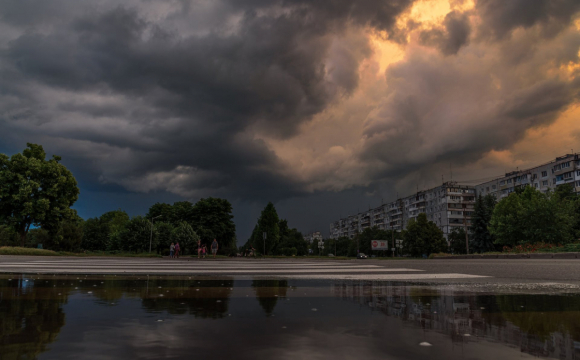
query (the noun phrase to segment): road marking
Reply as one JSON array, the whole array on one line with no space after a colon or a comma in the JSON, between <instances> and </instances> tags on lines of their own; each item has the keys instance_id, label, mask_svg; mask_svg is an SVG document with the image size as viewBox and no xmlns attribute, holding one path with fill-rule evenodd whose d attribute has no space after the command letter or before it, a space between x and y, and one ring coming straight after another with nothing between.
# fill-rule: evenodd
<instances>
[{"instance_id":1,"label":"road marking","mask_svg":"<svg viewBox=\"0 0 580 360\"><path fill-rule=\"evenodd\" d=\"M24 267L18 267L18 272L33 273L41 272L44 273L50 272L63 273L91 273L95 274L106 273L119 273L121 270L125 273L182 273L205 274L293 274L316 273L358 273L381 272L422 272L423 270L400 268L371 268L373 269L366 268L362 269L347 267L340 268L292 269L196 269L184 268L162 269L150 269L124 268L122 269L113 267L107 268L92 268L76 267L72 268L54 267L40 267L36 268ZM5 269L11 269L10 266Z\"/></svg>"}]
</instances>

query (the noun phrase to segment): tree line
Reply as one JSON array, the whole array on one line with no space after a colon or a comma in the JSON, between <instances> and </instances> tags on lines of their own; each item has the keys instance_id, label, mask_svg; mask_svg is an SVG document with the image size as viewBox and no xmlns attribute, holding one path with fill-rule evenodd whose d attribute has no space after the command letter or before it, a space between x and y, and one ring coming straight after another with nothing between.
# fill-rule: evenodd
<instances>
[{"instance_id":1,"label":"tree line","mask_svg":"<svg viewBox=\"0 0 580 360\"><path fill-rule=\"evenodd\" d=\"M78 200L79 190L76 180L71 172L60 162L61 158L57 155L48 160L42 145L28 143L24 151L10 157L0 153L0 246L27 246L36 247L39 243L45 248L58 251L70 251L75 252L83 250L95 251L146 252L150 249L159 253L167 252L171 242L179 242L182 250L191 253L196 249L198 240L208 247L215 237L220 244L220 253L236 252L235 226L233 219L231 204L226 199L210 198L202 199L195 203L184 201L172 204L158 203L153 205L145 216L130 217L126 212L119 210L107 212L99 217L83 220L71 206Z\"/></svg>"}]
</instances>

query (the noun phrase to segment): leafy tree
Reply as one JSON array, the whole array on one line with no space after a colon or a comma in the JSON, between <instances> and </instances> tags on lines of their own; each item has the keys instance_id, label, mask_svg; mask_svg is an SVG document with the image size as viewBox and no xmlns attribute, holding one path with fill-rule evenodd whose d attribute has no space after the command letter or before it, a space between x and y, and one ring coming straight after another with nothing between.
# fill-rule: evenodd
<instances>
[{"instance_id":1,"label":"leafy tree","mask_svg":"<svg viewBox=\"0 0 580 360\"><path fill-rule=\"evenodd\" d=\"M174 206L166 203L160 203L158 202L151 206L146 216L145 217L150 220L154 218L158 218L157 222L158 221L173 223L177 221L183 221L186 219L181 219L177 220L174 216ZM191 205L191 203L187 202L188 203Z\"/></svg>"},{"instance_id":2,"label":"leafy tree","mask_svg":"<svg viewBox=\"0 0 580 360\"><path fill-rule=\"evenodd\" d=\"M235 225L233 221L232 206L228 200L224 199L209 197L211 198L201 199L192 207L192 223L190 223L195 231L201 238L203 243L209 246L215 237L220 244L219 249L220 253L228 249L236 246ZM177 213L186 213L185 208Z\"/></svg>"},{"instance_id":3,"label":"leafy tree","mask_svg":"<svg viewBox=\"0 0 580 360\"><path fill-rule=\"evenodd\" d=\"M69 251L76 252L80 250L81 244L83 237L83 220L78 216L75 220L65 220L60 222L56 235L50 237L46 247L49 249L63 251Z\"/></svg>"},{"instance_id":4,"label":"leafy tree","mask_svg":"<svg viewBox=\"0 0 580 360\"><path fill-rule=\"evenodd\" d=\"M276 253L280 254L289 255L295 255L302 256L308 254L308 243L304 239L303 235L295 228L289 228L288 225L287 220L284 219L279 222L280 237L280 241L276 249Z\"/></svg>"},{"instance_id":5,"label":"leafy tree","mask_svg":"<svg viewBox=\"0 0 580 360\"><path fill-rule=\"evenodd\" d=\"M47 230L40 228L33 228L35 229L30 229L30 230L27 235L27 245L35 248L39 245L37 244L42 244L43 248L51 241L51 236Z\"/></svg>"},{"instance_id":6,"label":"leafy tree","mask_svg":"<svg viewBox=\"0 0 580 360\"><path fill-rule=\"evenodd\" d=\"M59 163L61 157L55 156L47 162L45 150L39 145L28 143L22 154L16 154L9 158L6 154L0 154L0 223L10 225L19 233L21 245L25 243L27 233L32 226L40 226L54 234L57 230L60 222L75 217L75 212L70 208L78 198L79 190L75 179L70 171L63 165Z\"/></svg>"},{"instance_id":7,"label":"leafy tree","mask_svg":"<svg viewBox=\"0 0 580 360\"><path fill-rule=\"evenodd\" d=\"M193 254L197 247L197 243L200 238L199 237L188 223L183 220L178 226L173 229L172 236L173 241L179 243L184 255L187 251L187 253Z\"/></svg>"},{"instance_id":8,"label":"leafy tree","mask_svg":"<svg viewBox=\"0 0 580 360\"><path fill-rule=\"evenodd\" d=\"M130 219L127 213L121 210L116 210L105 213L99 218L91 218L84 222L82 248L87 250L98 251L104 251L111 248L110 240L113 234L120 232L123 229Z\"/></svg>"},{"instance_id":9,"label":"leafy tree","mask_svg":"<svg viewBox=\"0 0 580 360\"><path fill-rule=\"evenodd\" d=\"M365 254L370 255L372 254L372 240L392 240L392 236L390 231L382 230L375 226L364 229L361 233L360 233L355 236L354 241L357 244L359 251ZM379 253L374 254L379 256Z\"/></svg>"},{"instance_id":10,"label":"leafy tree","mask_svg":"<svg viewBox=\"0 0 580 360\"><path fill-rule=\"evenodd\" d=\"M149 247L151 232L150 222L145 218L141 216L138 216L131 219L121 231L111 235L111 250L119 250L133 252L149 252ZM157 233L154 228L152 243L152 249L156 249L158 240Z\"/></svg>"},{"instance_id":11,"label":"leafy tree","mask_svg":"<svg viewBox=\"0 0 580 360\"><path fill-rule=\"evenodd\" d=\"M162 254L165 250L169 251L170 245L174 241L173 236L172 237L174 228L170 223L164 222L154 222L154 231L156 239L156 246L152 246L152 248L156 248L157 252ZM151 232L148 237L151 238ZM149 228L151 225L149 222Z\"/></svg>"},{"instance_id":12,"label":"leafy tree","mask_svg":"<svg viewBox=\"0 0 580 360\"><path fill-rule=\"evenodd\" d=\"M408 222L406 231L403 234L403 240L404 251L412 256L418 257L424 255L428 255L434 253L443 252L447 250L448 246L442 232L435 223L428 221L425 213L420 213L417 218L417 220L412 219Z\"/></svg>"},{"instance_id":13,"label":"leafy tree","mask_svg":"<svg viewBox=\"0 0 580 360\"><path fill-rule=\"evenodd\" d=\"M484 197L481 196L477 197L474 208L474 213L472 217L472 226L471 228L472 238L470 242L470 250L480 253L492 251L496 250L494 243L495 240L489 231L488 227L491 220L494 209L496 205L496 198L489 194Z\"/></svg>"},{"instance_id":14,"label":"leafy tree","mask_svg":"<svg viewBox=\"0 0 580 360\"><path fill-rule=\"evenodd\" d=\"M449 250L454 254L466 254L466 241L465 232L462 227L454 227L452 231L448 236L449 244ZM470 245L470 251L472 250Z\"/></svg>"},{"instance_id":15,"label":"leafy tree","mask_svg":"<svg viewBox=\"0 0 580 360\"><path fill-rule=\"evenodd\" d=\"M563 201L560 196L554 193L545 194L531 187L527 187L519 194L514 192L499 202L494 210L489 227L490 233L495 236L497 244L513 246L519 244L545 242L554 244L559 243L566 244L574 239L575 212L575 204L571 201Z\"/></svg>"},{"instance_id":16,"label":"leafy tree","mask_svg":"<svg viewBox=\"0 0 580 360\"><path fill-rule=\"evenodd\" d=\"M262 252L264 248L263 232L267 233L267 239L265 242L266 254L272 253L272 252L277 246L280 240L280 220L273 204L269 202L262 212L257 224L252 234L252 238L253 246L260 252Z\"/></svg>"},{"instance_id":17,"label":"leafy tree","mask_svg":"<svg viewBox=\"0 0 580 360\"><path fill-rule=\"evenodd\" d=\"M20 239L18 235L14 229L8 226L4 225L0 225L0 246L16 246L20 243Z\"/></svg>"}]
</instances>

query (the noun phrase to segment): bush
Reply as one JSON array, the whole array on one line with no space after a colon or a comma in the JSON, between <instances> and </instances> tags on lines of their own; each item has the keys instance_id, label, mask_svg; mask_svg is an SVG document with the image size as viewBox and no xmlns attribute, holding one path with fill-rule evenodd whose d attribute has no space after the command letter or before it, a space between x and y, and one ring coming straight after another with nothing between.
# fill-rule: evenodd
<instances>
[{"instance_id":1,"label":"bush","mask_svg":"<svg viewBox=\"0 0 580 360\"><path fill-rule=\"evenodd\" d=\"M19 245L20 241L19 237L17 233L13 228L6 226L0 226L0 246L15 246Z\"/></svg>"},{"instance_id":2,"label":"bush","mask_svg":"<svg viewBox=\"0 0 580 360\"><path fill-rule=\"evenodd\" d=\"M49 250L29 248L19 247L9 247L5 246L0 248L0 255L22 255L45 256L55 256L60 255L53 251Z\"/></svg>"}]
</instances>

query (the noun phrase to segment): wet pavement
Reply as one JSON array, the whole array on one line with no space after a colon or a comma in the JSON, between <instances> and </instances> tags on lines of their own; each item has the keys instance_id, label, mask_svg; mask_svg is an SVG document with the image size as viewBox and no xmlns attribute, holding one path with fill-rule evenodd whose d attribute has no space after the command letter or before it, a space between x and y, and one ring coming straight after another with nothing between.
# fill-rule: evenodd
<instances>
[{"instance_id":1,"label":"wet pavement","mask_svg":"<svg viewBox=\"0 0 580 360\"><path fill-rule=\"evenodd\" d=\"M545 358L576 359L580 358L580 289L572 284L542 282L541 284L461 281L419 282L340 279L307 279L288 277L266 278L249 274L231 276L215 275L149 276L145 275L1 274L0 279L0 359L181 359L204 358L251 359L482 359Z\"/></svg>"}]
</instances>

